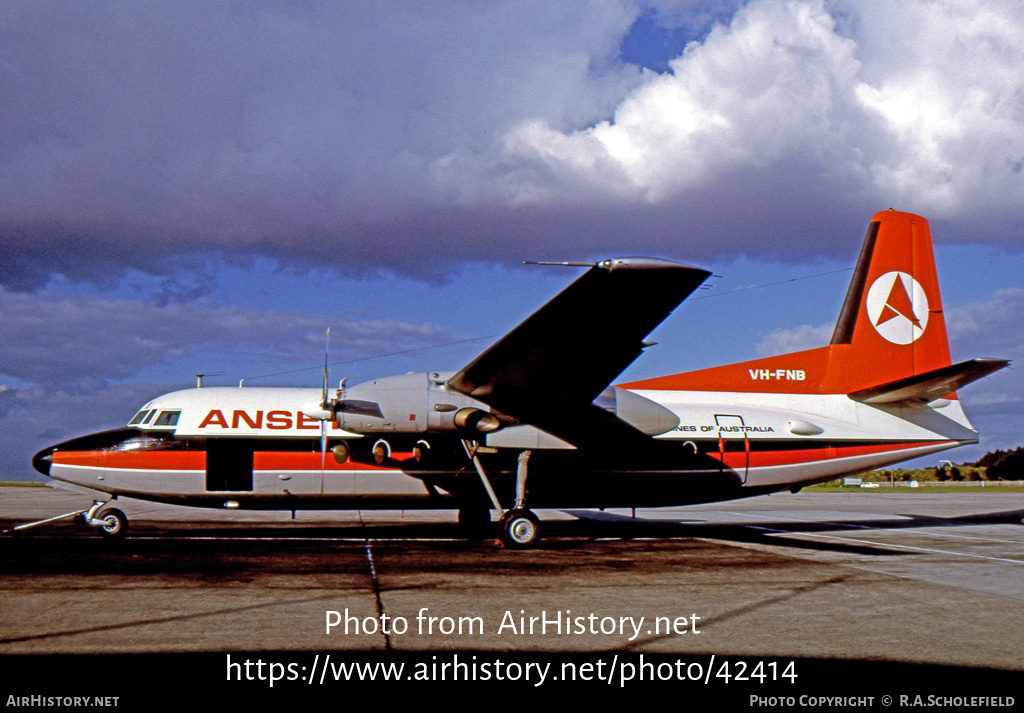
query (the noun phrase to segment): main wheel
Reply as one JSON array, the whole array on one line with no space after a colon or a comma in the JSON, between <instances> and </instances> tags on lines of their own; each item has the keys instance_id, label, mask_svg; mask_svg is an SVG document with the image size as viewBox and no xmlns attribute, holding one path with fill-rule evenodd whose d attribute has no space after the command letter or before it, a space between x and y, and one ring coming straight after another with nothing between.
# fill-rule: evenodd
<instances>
[{"instance_id":1,"label":"main wheel","mask_svg":"<svg viewBox=\"0 0 1024 713\"><path fill-rule=\"evenodd\" d=\"M540 540L540 524L538 518L530 511L523 508L510 511L504 515L501 521L501 540L505 546L515 549L525 549L533 546Z\"/></svg>"},{"instance_id":2,"label":"main wheel","mask_svg":"<svg viewBox=\"0 0 1024 713\"><path fill-rule=\"evenodd\" d=\"M126 516L120 509L114 508L108 508L101 511L95 519L100 520L99 530L104 537L115 539L123 537L128 526L128 520Z\"/></svg>"}]
</instances>

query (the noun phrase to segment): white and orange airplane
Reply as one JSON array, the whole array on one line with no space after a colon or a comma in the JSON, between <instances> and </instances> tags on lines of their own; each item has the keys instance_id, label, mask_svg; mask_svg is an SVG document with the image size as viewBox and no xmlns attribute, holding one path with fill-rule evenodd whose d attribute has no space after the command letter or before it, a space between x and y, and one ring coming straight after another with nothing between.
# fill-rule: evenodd
<instances>
[{"instance_id":1,"label":"white and orange airplane","mask_svg":"<svg viewBox=\"0 0 1024 713\"><path fill-rule=\"evenodd\" d=\"M874 215L830 344L821 348L613 386L609 385L646 347L645 337L711 274L705 270L654 258L621 258L591 264L583 275L461 370L392 376L329 391L299 388L198 388L165 394L149 402L123 428L72 439L36 453L33 467L49 477L87 489L95 502L79 514L110 537L124 535L128 520L120 509L103 507L118 496L191 506L254 509L458 509L460 522L483 527L499 511L502 541L514 548L536 544L541 526L527 505L538 508L659 507L725 500L789 490L978 441L954 391L1007 365L1005 360L977 359L951 364L928 223L922 217L890 210Z\"/></svg>"}]
</instances>

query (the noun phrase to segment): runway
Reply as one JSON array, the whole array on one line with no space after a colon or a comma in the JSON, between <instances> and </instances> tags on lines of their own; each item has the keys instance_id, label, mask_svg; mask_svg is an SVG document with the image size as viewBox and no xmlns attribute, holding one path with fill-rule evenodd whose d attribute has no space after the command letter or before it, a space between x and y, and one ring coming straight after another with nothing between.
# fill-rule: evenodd
<instances>
[{"instance_id":1,"label":"runway","mask_svg":"<svg viewBox=\"0 0 1024 713\"><path fill-rule=\"evenodd\" d=\"M131 520L127 539L110 543L87 528L63 521L0 540L3 600L0 622L0 654L202 654L230 652L454 652L586 655L600 653L736 657L915 664L997 671L1024 683L1024 494L988 492L957 494L866 492L782 495L669 510L574 512L541 511L544 539L537 550L509 551L496 546L494 538L464 539L451 513L296 513L253 513L198 510L119 500ZM0 488L0 529L87 506L83 497L42 488Z\"/></svg>"}]
</instances>

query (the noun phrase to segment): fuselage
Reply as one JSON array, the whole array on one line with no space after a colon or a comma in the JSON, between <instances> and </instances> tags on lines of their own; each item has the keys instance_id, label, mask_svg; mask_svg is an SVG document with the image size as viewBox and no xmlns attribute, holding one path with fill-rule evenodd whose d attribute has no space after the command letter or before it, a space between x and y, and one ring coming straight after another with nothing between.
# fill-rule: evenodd
<instances>
[{"instance_id":1,"label":"fuselage","mask_svg":"<svg viewBox=\"0 0 1024 713\"><path fill-rule=\"evenodd\" d=\"M322 395L319 389L206 387L167 393L146 404L125 428L69 440L38 453L33 461L36 468L52 478L106 494L205 507L271 509L380 509L461 508L488 503L467 457L463 433L404 428L388 430L386 421L375 433L361 435L344 430L336 421L310 417ZM676 417L677 425L651 438L646 449L623 449L613 443L581 450L537 431L525 445L515 426L481 436L479 458L501 492L513 490L518 453L531 450L530 502L533 507L656 507L729 499L804 486L978 441L956 399L943 399L926 406L870 406L841 395L651 390L629 392L663 407ZM443 384L436 372L422 377ZM341 459L333 450L344 443Z\"/></svg>"}]
</instances>

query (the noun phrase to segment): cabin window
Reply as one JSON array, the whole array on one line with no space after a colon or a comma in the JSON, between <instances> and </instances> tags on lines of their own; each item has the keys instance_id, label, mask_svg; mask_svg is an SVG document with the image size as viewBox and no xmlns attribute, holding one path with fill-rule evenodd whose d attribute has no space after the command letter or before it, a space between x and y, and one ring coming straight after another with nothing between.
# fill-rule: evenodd
<instances>
[{"instance_id":1,"label":"cabin window","mask_svg":"<svg viewBox=\"0 0 1024 713\"><path fill-rule=\"evenodd\" d=\"M163 411L153 423L152 426L177 426L180 411Z\"/></svg>"}]
</instances>

